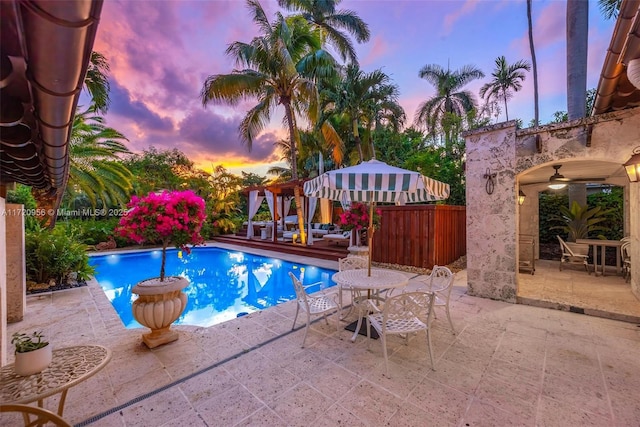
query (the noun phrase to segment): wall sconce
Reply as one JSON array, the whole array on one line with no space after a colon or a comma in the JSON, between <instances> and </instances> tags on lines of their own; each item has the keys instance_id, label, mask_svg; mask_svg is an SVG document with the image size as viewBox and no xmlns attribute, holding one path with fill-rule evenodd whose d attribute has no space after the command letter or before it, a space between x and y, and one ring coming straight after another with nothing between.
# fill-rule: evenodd
<instances>
[{"instance_id":1,"label":"wall sconce","mask_svg":"<svg viewBox=\"0 0 640 427\"><path fill-rule=\"evenodd\" d=\"M526 194L521 190L519 190L518 200L518 204L522 206L526 198Z\"/></svg>"},{"instance_id":2,"label":"wall sconce","mask_svg":"<svg viewBox=\"0 0 640 427\"><path fill-rule=\"evenodd\" d=\"M630 182L638 182L640 179L640 145L634 149L632 153L632 157L622 166L624 166Z\"/></svg>"},{"instance_id":3,"label":"wall sconce","mask_svg":"<svg viewBox=\"0 0 640 427\"><path fill-rule=\"evenodd\" d=\"M494 190L495 184L494 179L495 181L496 173L491 173L490 168L487 168L485 173L482 177L487 180L485 187L487 194L492 194Z\"/></svg>"}]
</instances>

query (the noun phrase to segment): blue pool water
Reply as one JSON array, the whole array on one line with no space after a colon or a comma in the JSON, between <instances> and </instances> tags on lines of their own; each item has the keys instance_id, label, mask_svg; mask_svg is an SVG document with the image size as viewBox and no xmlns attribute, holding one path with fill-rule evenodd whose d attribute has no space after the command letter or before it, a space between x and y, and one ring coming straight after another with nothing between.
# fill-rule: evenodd
<instances>
[{"instance_id":1,"label":"blue pool water","mask_svg":"<svg viewBox=\"0 0 640 427\"><path fill-rule=\"evenodd\" d=\"M294 288L288 273L292 272L298 277L302 276L304 285L319 282L323 284L307 289L311 293L336 284L330 279L335 271L313 266L294 263L282 260L222 249L221 248L193 248L191 255L175 250L168 250L165 271L167 276L174 275L187 277L191 285L183 290L188 296L187 307L176 323L185 325L210 326L235 318L242 313L251 313L295 298ZM131 253L90 257L90 263L95 267L97 280L127 328L143 327L132 317L131 303L138 297L130 292L137 282L148 278L160 276L161 250Z\"/></svg>"}]
</instances>

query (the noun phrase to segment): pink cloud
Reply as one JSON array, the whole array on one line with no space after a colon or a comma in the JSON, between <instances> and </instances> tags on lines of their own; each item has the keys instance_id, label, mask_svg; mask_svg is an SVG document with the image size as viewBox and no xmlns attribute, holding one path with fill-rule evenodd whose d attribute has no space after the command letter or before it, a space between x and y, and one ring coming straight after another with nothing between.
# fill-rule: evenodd
<instances>
[{"instance_id":1,"label":"pink cloud","mask_svg":"<svg viewBox=\"0 0 640 427\"><path fill-rule=\"evenodd\" d=\"M360 61L362 65L369 65L375 62L379 59L385 56L385 54L389 51L390 47L389 43L380 36L375 36L372 41L371 49L367 52L366 56Z\"/></svg>"},{"instance_id":2,"label":"pink cloud","mask_svg":"<svg viewBox=\"0 0 640 427\"><path fill-rule=\"evenodd\" d=\"M463 16L471 14L475 9L478 3L478 0L466 0L462 6L452 13L446 15L443 19L443 29L441 35L445 36L450 34L452 32L457 21L463 17Z\"/></svg>"}]
</instances>

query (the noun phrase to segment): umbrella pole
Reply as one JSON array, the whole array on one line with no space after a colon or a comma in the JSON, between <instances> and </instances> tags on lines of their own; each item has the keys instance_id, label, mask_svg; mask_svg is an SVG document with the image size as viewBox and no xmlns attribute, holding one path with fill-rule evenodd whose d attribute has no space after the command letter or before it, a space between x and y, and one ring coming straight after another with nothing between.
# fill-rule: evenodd
<instances>
[{"instance_id":1,"label":"umbrella pole","mask_svg":"<svg viewBox=\"0 0 640 427\"><path fill-rule=\"evenodd\" d=\"M368 245L369 249L368 254L368 276L372 276L371 275L372 248L373 234L374 233L373 220L374 203L372 200L370 203L369 221L368 234Z\"/></svg>"}]
</instances>

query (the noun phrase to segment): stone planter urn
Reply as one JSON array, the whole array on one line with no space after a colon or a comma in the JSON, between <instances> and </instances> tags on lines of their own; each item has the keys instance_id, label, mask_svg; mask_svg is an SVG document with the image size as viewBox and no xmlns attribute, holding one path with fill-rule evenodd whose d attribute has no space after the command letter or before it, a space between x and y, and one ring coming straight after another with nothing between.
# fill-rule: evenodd
<instances>
[{"instance_id":1,"label":"stone planter urn","mask_svg":"<svg viewBox=\"0 0 640 427\"><path fill-rule=\"evenodd\" d=\"M149 328L152 332L142 335L143 341L150 349L177 340L179 336L177 332L170 329L171 324L181 315L187 304L187 295L181 290L189 285L189 281L184 277L176 276L167 276L163 282L158 278L147 279L138 283L131 291L139 296L133 303L132 308L134 318L142 325Z\"/></svg>"}]
</instances>

